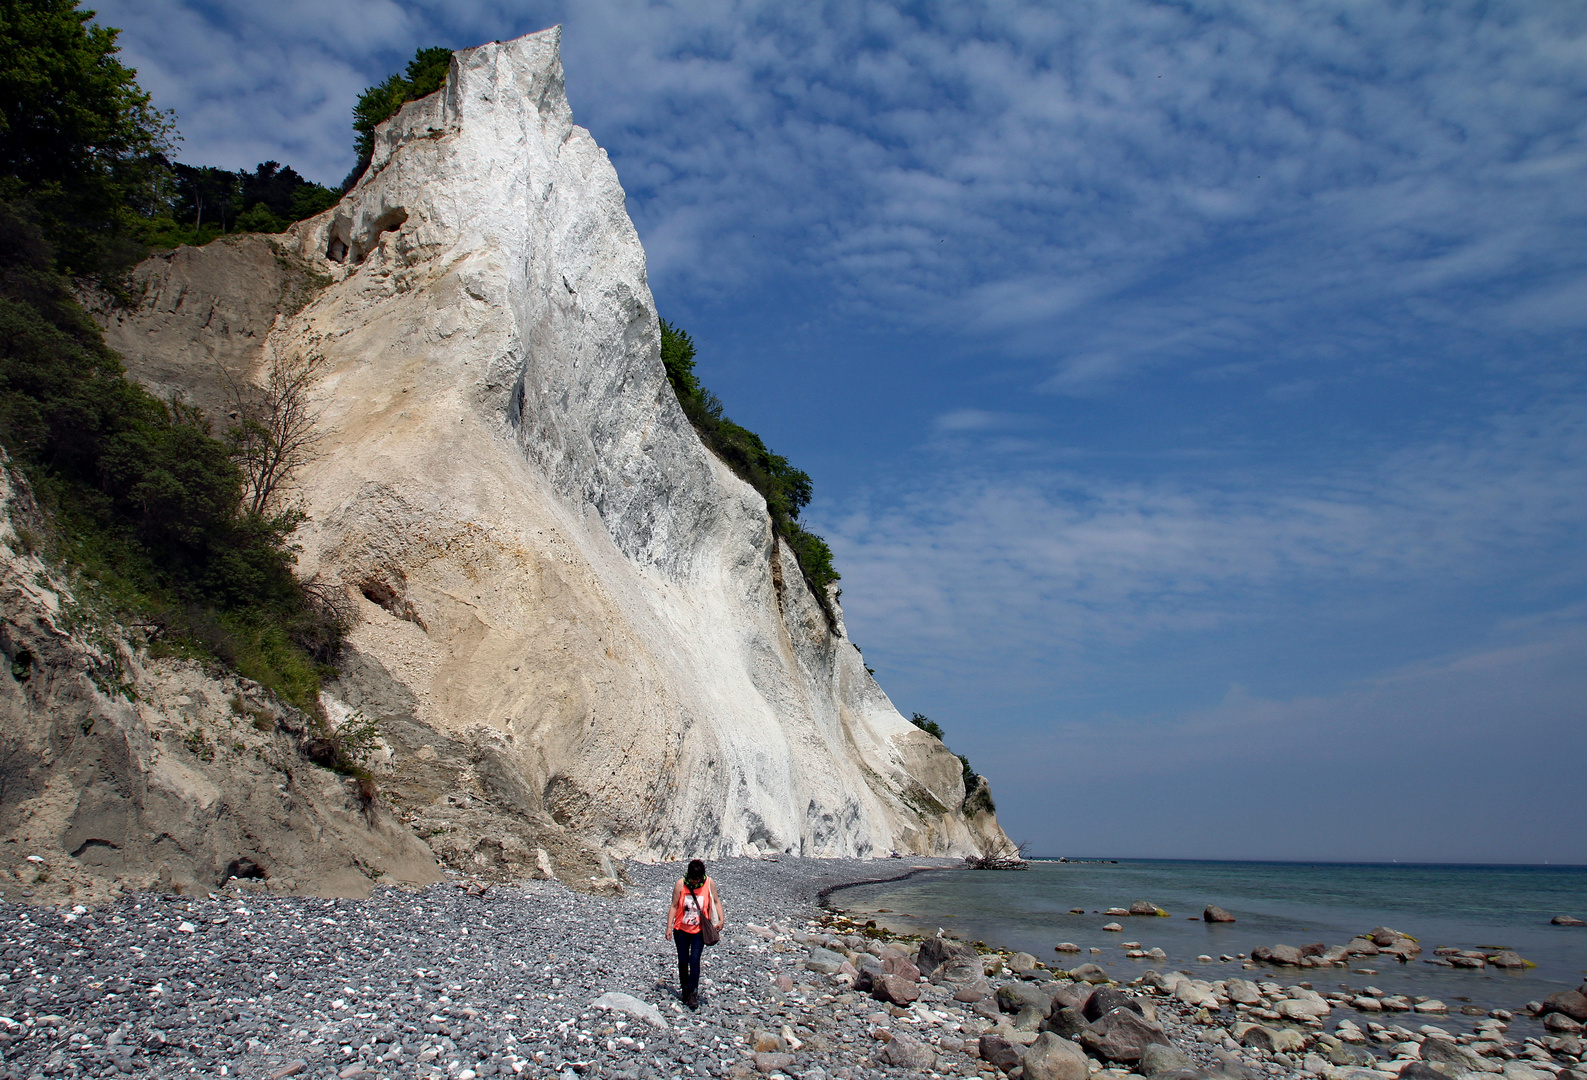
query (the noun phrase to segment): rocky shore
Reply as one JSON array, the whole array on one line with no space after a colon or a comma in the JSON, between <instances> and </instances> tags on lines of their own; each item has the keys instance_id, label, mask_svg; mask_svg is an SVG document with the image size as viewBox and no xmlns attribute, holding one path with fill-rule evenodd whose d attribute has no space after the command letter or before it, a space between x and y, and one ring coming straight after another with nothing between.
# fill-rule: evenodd
<instances>
[{"instance_id":1,"label":"rocky shore","mask_svg":"<svg viewBox=\"0 0 1587 1080\"><path fill-rule=\"evenodd\" d=\"M836 885L908 873L916 861L726 860L714 865L730 918L723 944L707 953L700 1011L691 1014L675 999L675 954L662 935L663 912L676 866L629 866L624 896L577 894L552 881L491 888L459 878L418 890L382 888L363 901L273 896L245 882L203 897L133 895L96 910L0 905L0 1077L224 1076L358 1080L405 1077L463 1080L499 1076L657 1080L663 1077L793 1077L799 1080L877 1080L924 1075L1050 1080L1254 1080L1306 1072L1330 1080L1473 1080L1479 1072L1514 1080L1587 1080L1575 1034L1509 1041L1504 1014L1477 1018L1471 1033L1332 1017L1347 1005L1306 985L1236 978L1208 982L1154 969L1121 985L1094 963L1052 971L1027 954L1008 954L941 937L902 939L820 907L817 899ZM1580 994L1537 1006L1561 1017L1587 1006Z\"/></svg>"}]
</instances>

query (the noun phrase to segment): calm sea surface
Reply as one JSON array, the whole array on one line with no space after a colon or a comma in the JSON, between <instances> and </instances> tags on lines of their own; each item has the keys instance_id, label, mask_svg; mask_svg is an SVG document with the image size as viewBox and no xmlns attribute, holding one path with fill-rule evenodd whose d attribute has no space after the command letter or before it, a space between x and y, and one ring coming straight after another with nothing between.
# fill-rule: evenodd
<instances>
[{"instance_id":1,"label":"calm sea surface","mask_svg":"<svg viewBox=\"0 0 1587 1080\"><path fill-rule=\"evenodd\" d=\"M1587 927L1553 927L1548 920L1561 913L1587 918L1587 867L1392 865L1137 861L1074 863L1035 860L1027 871L934 870L901 882L844 890L831 897L832 905L901 930L933 932L940 926L961 937L1030 953L1052 966L1097 961L1117 978L1128 979L1150 967L1185 970L1200 978L1273 977L1282 982L1310 981L1318 991L1373 986L1387 992L1436 997L1456 1011L1463 1005L1516 1010L1526 1002L1581 984L1587 971ZM1382 924L1415 937L1424 945L1424 956L1405 965L1386 957L1357 957L1351 968L1285 969L1262 965L1252 973L1216 959L1267 944L1340 943ZM1538 966L1525 972L1449 969L1421 962L1443 945L1472 949L1512 948ZM1104 917L1107 907L1126 907L1143 899L1169 910L1173 917ZM1123 941L1164 949L1168 963L1125 959ZM1234 924L1205 924L1199 916L1208 903L1223 907L1238 919ZM1054 953L1058 941L1103 949L1102 956ZM1122 933L1101 930L1115 920L1125 925ZM1197 962L1198 954L1215 957L1212 963ZM1455 1025L1469 1026L1470 1018L1453 1018Z\"/></svg>"}]
</instances>

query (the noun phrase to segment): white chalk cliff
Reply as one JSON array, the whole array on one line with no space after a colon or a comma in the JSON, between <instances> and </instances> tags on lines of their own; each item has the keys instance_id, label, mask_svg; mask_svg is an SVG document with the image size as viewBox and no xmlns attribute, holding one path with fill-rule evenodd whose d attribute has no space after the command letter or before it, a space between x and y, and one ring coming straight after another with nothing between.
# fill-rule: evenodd
<instances>
[{"instance_id":1,"label":"white chalk cliff","mask_svg":"<svg viewBox=\"0 0 1587 1080\"><path fill-rule=\"evenodd\" d=\"M371 167L339 206L283 235L181 250L139 268L149 293L140 309L108 318L107 339L147 383L198 389L219 363L255 379L269 355L323 355L320 455L299 481L309 521L300 533L300 571L346 585L361 609L328 707L377 717L388 743L378 766L383 789L447 860L548 863L583 855L667 858L765 852L844 857L906 852L954 855L1011 848L989 809L966 812L960 761L901 716L866 670L861 655L811 593L788 546L775 538L763 499L703 446L675 399L659 358L659 330L641 248L613 165L588 132L572 123L554 30L456 53L443 90L409 105L378 129ZM331 279L302 306L277 304L267 321L218 318L267 285L273 298L293 291L265 279L291 269Z\"/></svg>"}]
</instances>

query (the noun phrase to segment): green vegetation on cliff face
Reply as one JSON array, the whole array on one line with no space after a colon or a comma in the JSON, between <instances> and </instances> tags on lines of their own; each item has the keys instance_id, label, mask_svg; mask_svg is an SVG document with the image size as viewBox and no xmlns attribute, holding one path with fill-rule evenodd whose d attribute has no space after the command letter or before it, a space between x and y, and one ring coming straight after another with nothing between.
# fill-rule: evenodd
<instances>
[{"instance_id":1,"label":"green vegetation on cliff face","mask_svg":"<svg viewBox=\"0 0 1587 1080\"><path fill-rule=\"evenodd\" d=\"M691 337L683 330L661 319L661 358L679 403L706 445L765 498L775 532L785 539L794 552L802 572L820 603L826 607L826 587L841 578L833 566L831 549L820 536L803 528L796 519L813 495L810 476L792 466L786 458L770 451L759 436L726 418L721 400L702 386L694 372L696 350Z\"/></svg>"},{"instance_id":2,"label":"green vegetation on cliff face","mask_svg":"<svg viewBox=\"0 0 1587 1080\"><path fill-rule=\"evenodd\" d=\"M243 440L216 438L200 415L178 402L162 402L128 380L119 361L75 298L69 274L108 277L129 249L141 253L134 228L156 190L148 164L168 136L167 119L150 109L131 72L116 61L115 31L93 26L72 2L0 2L0 146L0 323L0 444L27 479L50 522L49 536L23 538L71 567L93 592L98 606L143 626L156 648L186 650L215 659L315 711L321 671L339 649L342 623L294 578L289 537L300 519L292 509L257 512L244 502L245 475L237 456Z\"/></svg>"}]
</instances>

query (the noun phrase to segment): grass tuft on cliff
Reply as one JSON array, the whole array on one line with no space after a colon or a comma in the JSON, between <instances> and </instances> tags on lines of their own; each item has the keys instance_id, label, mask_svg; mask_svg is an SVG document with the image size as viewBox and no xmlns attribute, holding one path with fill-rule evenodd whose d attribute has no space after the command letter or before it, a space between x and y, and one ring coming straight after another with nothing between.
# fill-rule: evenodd
<instances>
[{"instance_id":1,"label":"grass tuft on cliff","mask_svg":"<svg viewBox=\"0 0 1587 1080\"><path fill-rule=\"evenodd\" d=\"M700 383L694 371L696 350L690 334L664 320L660 320L662 361L682 409L708 447L765 498L775 532L789 543L805 578L823 609L827 609L827 586L841 579L834 567L831 550L822 537L803 528L797 517L813 496L811 477L791 465L786 457L772 452L758 435L726 418L722 402Z\"/></svg>"}]
</instances>

